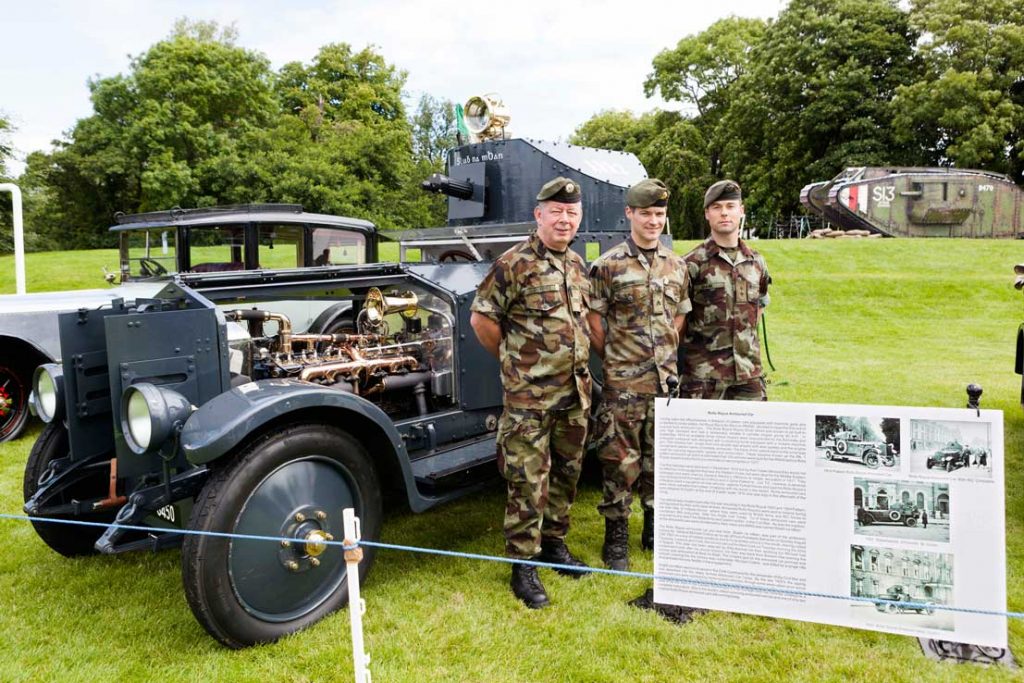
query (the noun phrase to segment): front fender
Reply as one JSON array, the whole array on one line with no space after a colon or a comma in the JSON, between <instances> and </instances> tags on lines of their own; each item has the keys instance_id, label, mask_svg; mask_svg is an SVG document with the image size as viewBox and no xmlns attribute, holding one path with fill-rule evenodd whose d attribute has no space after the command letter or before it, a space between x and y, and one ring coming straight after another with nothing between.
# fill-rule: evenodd
<instances>
[{"instance_id":1,"label":"front fender","mask_svg":"<svg viewBox=\"0 0 1024 683\"><path fill-rule=\"evenodd\" d=\"M293 379L273 379L248 383L232 389L207 402L189 417L181 431L180 446L189 462L195 465L205 464L224 456L264 425L283 416L310 408L334 410L339 411L339 419L331 421L336 424L342 421L341 412L356 413L373 422L385 436L393 451L387 455L396 460L408 491L415 491L415 483L405 446L390 417L374 404L356 395Z\"/></svg>"}]
</instances>

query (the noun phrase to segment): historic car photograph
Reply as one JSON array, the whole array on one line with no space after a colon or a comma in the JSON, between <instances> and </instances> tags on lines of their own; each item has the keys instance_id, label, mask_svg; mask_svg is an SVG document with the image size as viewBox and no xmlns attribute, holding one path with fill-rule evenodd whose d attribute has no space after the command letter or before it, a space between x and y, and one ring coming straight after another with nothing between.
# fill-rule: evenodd
<instances>
[{"instance_id":1,"label":"historic car photograph","mask_svg":"<svg viewBox=\"0 0 1024 683\"><path fill-rule=\"evenodd\" d=\"M958 477L977 479L992 479L991 425L986 422L973 422L926 420L910 420L910 432L911 473L948 474Z\"/></svg>"},{"instance_id":2,"label":"historic car photograph","mask_svg":"<svg viewBox=\"0 0 1024 683\"><path fill-rule=\"evenodd\" d=\"M954 629L954 614L941 608L952 604L953 588L953 556L948 554L864 545L851 545L850 582L851 597L865 599L852 602L851 610L858 620L869 623L949 630Z\"/></svg>"},{"instance_id":3,"label":"historic car photograph","mask_svg":"<svg viewBox=\"0 0 1024 683\"><path fill-rule=\"evenodd\" d=\"M882 418L859 416L842 416L816 415L815 420L815 464L820 467L829 466L841 466L845 469L857 470L870 469L899 469L900 420L896 418Z\"/></svg>"},{"instance_id":4,"label":"historic car photograph","mask_svg":"<svg viewBox=\"0 0 1024 683\"><path fill-rule=\"evenodd\" d=\"M860 478L853 478L853 530L856 535L885 538L922 540L947 543L950 539L950 521L949 484L929 481L875 480Z\"/></svg>"}]
</instances>

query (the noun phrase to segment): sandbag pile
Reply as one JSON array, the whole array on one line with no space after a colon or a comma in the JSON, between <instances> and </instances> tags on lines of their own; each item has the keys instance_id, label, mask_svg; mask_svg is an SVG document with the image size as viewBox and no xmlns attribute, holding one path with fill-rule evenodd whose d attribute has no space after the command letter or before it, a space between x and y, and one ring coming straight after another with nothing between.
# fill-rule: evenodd
<instances>
[{"instance_id":1,"label":"sandbag pile","mask_svg":"<svg viewBox=\"0 0 1024 683\"><path fill-rule=\"evenodd\" d=\"M838 238L879 238L883 236L879 233L874 233L868 230L859 229L841 230L829 228L821 228L810 232L809 237L813 239Z\"/></svg>"}]
</instances>

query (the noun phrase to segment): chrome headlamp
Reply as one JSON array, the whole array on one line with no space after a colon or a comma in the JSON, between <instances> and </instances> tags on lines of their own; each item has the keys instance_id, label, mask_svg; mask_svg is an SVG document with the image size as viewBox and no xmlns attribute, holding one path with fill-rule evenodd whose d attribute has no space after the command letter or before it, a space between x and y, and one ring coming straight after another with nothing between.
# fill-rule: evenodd
<instances>
[{"instance_id":1,"label":"chrome headlamp","mask_svg":"<svg viewBox=\"0 0 1024 683\"><path fill-rule=\"evenodd\" d=\"M47 423L63 418L65 405L63 370L61 364L50 363L39 366L35 371L32 386L33 399L38 417Z\"/></svg>"},{"instance_id":2,"label":"chrome headlamp","mask_svg":"<svg viewBox=\"0 0 1024 683\"><path fill-rule=\"evenodd\" d=\"M172 434L177 426L184 423L194 409L188 399L175 391L148 383L140 383L126 387L121 398L121 431L130 450L138 454L142 454L157 450Z\"/></svg>"}]
</instances>

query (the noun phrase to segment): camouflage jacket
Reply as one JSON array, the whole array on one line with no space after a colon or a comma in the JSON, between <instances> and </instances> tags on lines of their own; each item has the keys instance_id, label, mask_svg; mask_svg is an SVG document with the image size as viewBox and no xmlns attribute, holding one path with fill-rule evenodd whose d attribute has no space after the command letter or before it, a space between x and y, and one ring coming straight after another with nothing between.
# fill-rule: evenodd
<instances>
[{"instance_id":1,"label":"camouflage jacket","mask_svg":"<svg viewBox=\"0 0 1024 683\"><path fill-rule=\"evenodd\" d=\"M688 276L683 259L660 243L650 265L632 240L628 237L625 242L608 251L592 264L590 274L592 292L591 310L604 316L607 327L604 351L604 374L606 386L614 389L652 395L667 393L666 379L677 374L677 353L679 338L674 322L674 317L686 315L692 307L688 297Z\"/></svg>"},{"instance_id":2,"label":"camouflage jacket","mask_svg":"<svg viewBox=\"0 0 1024 683\"><path fill-rule=\"evenodd\" d=\"M589 309L590 289L583 260L569 249L564 256L550 252L535 234L527 240L507 251L498 258L479 286L471 309L498 322L503 329L499 353L505 407L538 410L558 410L580 405L586 410L590 405L591 379L588 371L589 345L586 315Z\"/></svg>"},{"instance_id":3,"label":"camouflage jacket","mask_svg":"<svg viewBox=\"0 0 1024 683\"><path fill-rule=\"evenodd\" d=\"M768 288L770 280L764 258L741 240L734 264L710 237L685 256L692 309L687 318L684 343L683 381L701 380L744 381L760 377L762 373L757 325L759 310L768 304Z\"/></svg>"}]
</instances>

